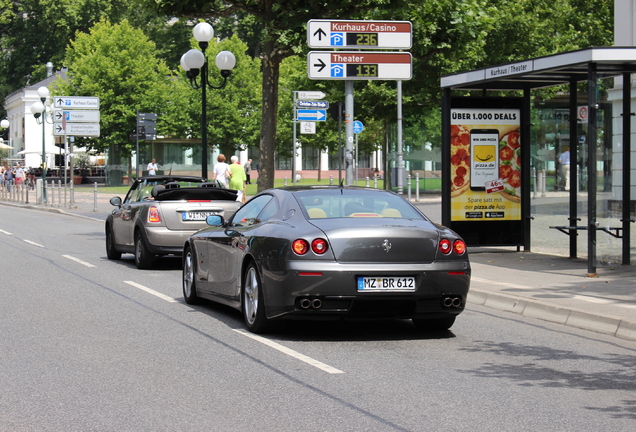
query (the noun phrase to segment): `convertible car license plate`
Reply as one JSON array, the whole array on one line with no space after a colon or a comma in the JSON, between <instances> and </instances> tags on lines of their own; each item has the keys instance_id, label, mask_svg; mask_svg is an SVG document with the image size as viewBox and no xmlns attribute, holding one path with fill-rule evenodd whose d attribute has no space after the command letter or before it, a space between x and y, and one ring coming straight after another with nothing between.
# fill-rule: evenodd
<instances>
[{"instance_id":1,"label":"convertible car license plate","mask_svg":"<svg viewBox=\"0 0 636 432\"><path fill-rule=\"evenodd\" d=\"M415 277L358 277L357 281L358 283L358 291L415 291Z\"/></svg>"},{"instance_id":2,"label":"convertible car license plate","mask_svg":"<svg viewBox=\"0 0 636 432\"><path fill-rule=\"evenodd\" d=\"M198 221L205 220L208 216L213 215L218 213L214 212L209 212L193 211L189 211L187 212L183 212L182 215L182 220L187 221Z\"/></svg>"}]
</instances>

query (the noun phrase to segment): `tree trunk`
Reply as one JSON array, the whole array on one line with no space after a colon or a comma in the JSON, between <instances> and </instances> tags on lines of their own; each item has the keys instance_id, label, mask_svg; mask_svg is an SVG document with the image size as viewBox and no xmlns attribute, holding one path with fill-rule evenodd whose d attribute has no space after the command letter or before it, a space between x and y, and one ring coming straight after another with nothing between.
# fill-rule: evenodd
<instances>
[{"instance_id":1,"label":"tree trunk","mask_svg":"<svg viewBox=\"0 0 636 432\"><path fill-rule=\"evenodd\" d=\"M262 63L263 74L262 81L262 112L261 129L259 149L260 149L258 180L258 192L274 187L275 163L274 159L275 151L275 140L277 128L278 94L278 83L279 77L280 57L276 55L275 48L275 41L271 40L267 40L264 44Z\"/></svg>"}]
</instances>

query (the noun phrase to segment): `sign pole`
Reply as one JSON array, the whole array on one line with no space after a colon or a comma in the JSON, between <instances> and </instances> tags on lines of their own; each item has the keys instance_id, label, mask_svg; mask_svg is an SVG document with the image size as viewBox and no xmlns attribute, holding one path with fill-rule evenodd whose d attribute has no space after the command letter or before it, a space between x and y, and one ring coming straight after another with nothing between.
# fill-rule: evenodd
<instances>
[{"instance_id":1,"label":"sign pole","mask_svg":"<svg viewBox=\"0 0 636 432\"><path fill-rule=\"evenodd\" d=\"M294 116L292 124L293 126L292 154L292 183L295 187L296 183L296 152L297 130L296 126L297 122L297 118L296 114L297 112L296 108L297 100L297 92L293 90L293 104L294 108L293 113L294 111L293 117Z\"/></svg>"},{"instance_id":2,"label":"sign pole","mask_svg":"<svg viewBox=\"0 0 636 432\"><path fill-rule=\"evenodd\" d=\"M354 84L352 80L345 80L345 134L346 138L345 147L345 163L346 183L347 187L353 185L353 144L354 140L353 133L354 105Z\"/></svg>"},{"instance_id":3,"label":"sign pole","mask_svg":"<svg viewBox=\"0 0 636 432\"><path fill-rule=\"evenodd\" d=\"M135 131L136 139L136 178L139 178L139 110L137 107L136 112L136 133Z\"/></svg>"},{"instance_id":4,"label":"sign pole","mask_svg":"<svg viewBox=\"0 0 636 432\"><path fill-rule=\"evenodd\" d=\"M397 181L398 189L398 194L403 194L404 182L404 164L403 153L402 130L402 81L398 79L397 84L397 139L398 177Z\"/></svg>"}]
</instances>

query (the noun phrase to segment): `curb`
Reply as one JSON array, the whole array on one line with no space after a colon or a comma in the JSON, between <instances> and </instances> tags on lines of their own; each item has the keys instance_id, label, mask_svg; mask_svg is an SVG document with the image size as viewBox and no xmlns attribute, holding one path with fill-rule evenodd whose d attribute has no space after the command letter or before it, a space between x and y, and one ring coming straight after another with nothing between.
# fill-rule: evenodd
<instances>
[{"instance_id":1,"label":"curb","mask_svg":"<svg viewBox=\"0 0 636 432\"><path fill-rule=\"evenodd\" d=\"M469 292L467 302L499 310L515 313L525 317L538 319L577 328L610 335L624 340L636 341L636 322L632 322L598 314L594 314L571 308L558 307L538 301L471 288Z\"/></svg>"}]
</instances>

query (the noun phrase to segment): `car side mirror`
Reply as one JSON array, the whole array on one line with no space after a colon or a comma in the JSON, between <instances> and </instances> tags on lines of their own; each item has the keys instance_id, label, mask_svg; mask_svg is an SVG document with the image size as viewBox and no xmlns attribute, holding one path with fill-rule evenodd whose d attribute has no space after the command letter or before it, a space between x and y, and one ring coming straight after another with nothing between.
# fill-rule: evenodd
<instances>
[{"instance_id":1,"label":"car side mirror","mask_svg":"<svg viewBox=\"0 0 636 432\"><path fill-rule=\"evenodd\" d=\"M224 226L225 222L223 217L220 215L211 215L207 216L206 221L207 225L211 226L220 227Z\"/></svg>"},{"instance_id":2,"label":"car side mirror","mask_svg":"<svg viewBox=\"0 0 636 432\"><path fill-rule=\"evenodd\" d=\"M110 202L111 205L119 207L122 205L122 201L120 197L112 197L109 202Z\"/></svg>"}]
</instances>

